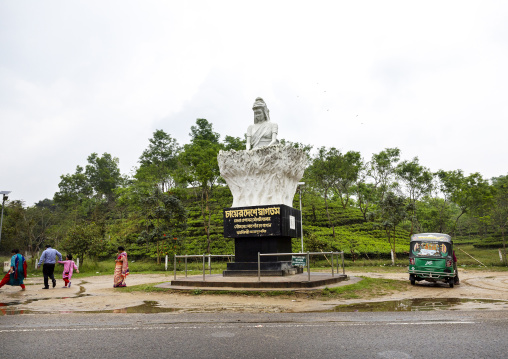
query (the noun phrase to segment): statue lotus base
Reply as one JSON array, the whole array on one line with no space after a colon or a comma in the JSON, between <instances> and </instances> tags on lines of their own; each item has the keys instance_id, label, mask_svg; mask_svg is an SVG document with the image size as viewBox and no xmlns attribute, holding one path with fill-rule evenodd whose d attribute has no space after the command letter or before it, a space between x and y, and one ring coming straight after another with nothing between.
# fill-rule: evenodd
<instances>
[{"instance_id":1,"label":"statue lotus base","mask_svg":"<svg viewBox=\"0 0 508 359\"><path fill-rule=\"evenodd\" d=\"M231 190L233 197L233 207L256 206L279 204L292 205L298 182L302 178L307 162L307 157L304 151L290 146L275 145L242 151L220 151L218 158L220 172Z\"/></svg>"}]
</instances>

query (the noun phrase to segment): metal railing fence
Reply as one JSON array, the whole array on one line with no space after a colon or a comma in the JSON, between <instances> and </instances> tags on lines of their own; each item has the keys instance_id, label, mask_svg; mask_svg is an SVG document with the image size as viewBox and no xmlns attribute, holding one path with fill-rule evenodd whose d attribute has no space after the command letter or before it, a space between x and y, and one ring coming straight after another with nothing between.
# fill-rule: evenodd
<instances>
[{"instance_id":1,"label":"metal railing fence","mask_svg":"<svg viewBox=\"0 0 508 359\"><path fill-rule=\"evenodd\" d=\"M310 255L322 255L331 254L331 262L332 278L334 275L334 255L337 255L337 274L339 271L339 263L338 256L340 253L342 264L343 273L345 276L344 257L344 251L341 252L309 252L303 253L305 252L299 253L262 253L258 252L258 280L259 282L261 277L260 272L261 262L260 260L262 256L306 256L306 262L308 277L308 281L311 282L310 275Z\"/></svg>"},{"instance_id":2,"label":"metal railing fence","mask_svg":"<svg viewBox=\"0 0 508 359\"><path fill-rule=\"evenodd\" d=\"M236 256L234 255L213 255L209 254L197 255L176 255L175 253L174 258L174 280L176 280L177 262L177 258L183 258L185 259L184 264L185 262L185 276L187 279L187 259L190 258L202 258L203 260L203 266L202 264L203 272L203 281L205 281L205 274L206 270L205 265L205 259L208 258L209 265L209 269L210 275L212 270L211 265L211 259L213 258L220 257L233 258Z\"/></svg>"},{"instance_id":3,"label":"metal railing fence","mask_svg":"<svg viewBox=\"0 0 508 359\"><path fill-rule=\"evenodd\" d=\"M331 255L331 264L332 278L335 274L334 269L334 257L337 256L336 264L337 268L335 272L339 273L339 254L341 258L341 264L343 275L345 275L344 256L344 252L313 252L291 253L258 253L258 281L260 281L261 273L261 256L306 256L306 264L308 276L308 281L310 281L310 256L315 255ZM210 275L212 270L211 261L212 258L234 258L236 255L213 255L209 254L197 255L178 255L174 254L174 280L176 280L177 264L177 258L184 258L185 271L185 276L187 279L188 271L187 266L189 258L202 258L203 281L206 281L206 260L208 257Z\"/></svg>"}]
</instances>

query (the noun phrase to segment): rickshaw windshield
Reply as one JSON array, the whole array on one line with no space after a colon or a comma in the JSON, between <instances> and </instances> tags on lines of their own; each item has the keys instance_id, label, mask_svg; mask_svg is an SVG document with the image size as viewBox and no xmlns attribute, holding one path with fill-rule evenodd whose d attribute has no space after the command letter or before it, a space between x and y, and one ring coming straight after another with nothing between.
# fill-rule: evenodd
<instances>
[{"instance_id":1,"label":"rickshaw windshield","mask_svg":"<svg viewBox=\"0 0 508 359\"><path fill-rule=\"evenodd\" d=\"M428 241L411 241L411 253L415 256L422 257L445 257L449 255L449 245L448 243Z\"/></svg>"}]
</instances>

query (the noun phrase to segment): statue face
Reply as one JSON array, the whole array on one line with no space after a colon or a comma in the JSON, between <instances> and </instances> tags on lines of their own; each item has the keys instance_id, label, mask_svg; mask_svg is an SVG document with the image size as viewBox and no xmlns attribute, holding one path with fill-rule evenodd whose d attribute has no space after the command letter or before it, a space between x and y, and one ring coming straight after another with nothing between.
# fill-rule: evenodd
<instances>
[{"instance_id":1,"label":"statue face","mask_svg":"<svg viewBox=\"0 0 508 359\"><path fill-rule=\"evenodd\" d=\"M265 115L263 109L261 108L254 108L254 122L255 124L260 123L266 121Z\"/></svg>"}]
</instances>

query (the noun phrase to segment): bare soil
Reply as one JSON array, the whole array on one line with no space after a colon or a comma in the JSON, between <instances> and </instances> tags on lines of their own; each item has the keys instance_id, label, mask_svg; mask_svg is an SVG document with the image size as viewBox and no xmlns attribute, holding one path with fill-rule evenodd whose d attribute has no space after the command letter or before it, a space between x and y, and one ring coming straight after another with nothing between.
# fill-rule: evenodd
<instances>
[{"instance_id":1,"label":"bare soil","mask_svg":"<svg viewBox=\"0 0 508 359\"><path fill-rule=\"evenodd\" d=\"M242 296L226 294L222 295L194 295L189 293L161 292L124 292L112 287L113 276L98 276L73 279L71 288L62 288L63 280L57 280L57 287L47 290L42 290L43 282L42 278L30 278L26 280L27 290L21 292L19 287L4 286L0 291L0 309L7 308L26 311L30 313L79 312L124 312L126 308L142 305L147 301L156 302L160 308L171 308L179 312L292 312L325 311L338 305L368 302L427 298L446 299L451 298L462 299L505 300L507 303L465 303L453 309L458 310L489 309L508 310L508 272L492 272L459 270L461 284L450 289L447 284L435 284L421 281L414 286L409 286L407 291L393 293L380 297L364 299L338 300L314 299L287 296ZM351 279L338 285L347 285L359 280L361 276L376 278L394 279L408 282L408 273L363 273L355 270L345 272ZM141 284L169 282L173 277L163 274L130 274L127 281L128 286Z\"/></svg>"}]
</instances>

